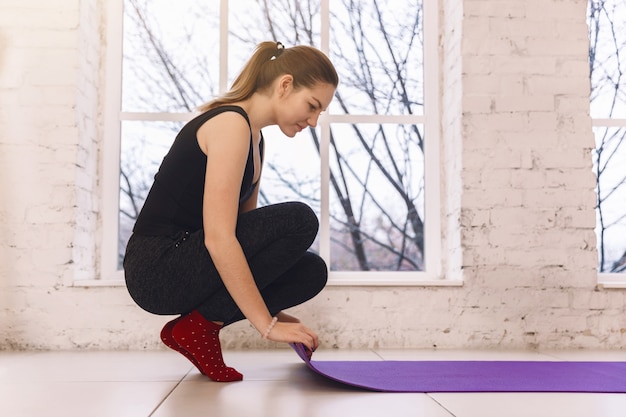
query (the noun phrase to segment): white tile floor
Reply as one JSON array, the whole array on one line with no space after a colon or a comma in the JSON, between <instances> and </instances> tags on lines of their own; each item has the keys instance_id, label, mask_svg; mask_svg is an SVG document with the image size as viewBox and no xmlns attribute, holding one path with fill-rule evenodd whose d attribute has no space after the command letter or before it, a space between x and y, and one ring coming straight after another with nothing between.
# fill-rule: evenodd
<instances>
[{"instance_id":1,"label":"white tile floor","mask_svg":"<svg viewBox=\"0 0 626 417\"><path fill-rule=\"evenodd\" d=\"M126 352L0 352L0 416L5 417L228 417L370 417L374 416L399 417L626 417L626 395L604 394L523 393L437 394L372 393L349 388L329 381L310 372L290 348L271 351L229 351L225 353L226 362L245 374L244 381L233 383L214 383L203 377L180 354L170 351ZM421 360L425 359L458 360L605 360L626 361L626 352L541 352L403 351L317 351L314 360Z\"/></svg>"}]
</instances>

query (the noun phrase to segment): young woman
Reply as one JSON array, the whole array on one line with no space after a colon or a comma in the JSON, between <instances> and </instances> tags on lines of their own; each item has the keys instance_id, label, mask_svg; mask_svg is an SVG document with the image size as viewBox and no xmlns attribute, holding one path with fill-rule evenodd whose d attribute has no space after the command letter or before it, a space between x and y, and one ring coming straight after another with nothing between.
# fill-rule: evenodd
<instances>
[{"instance_id":1,"label":"young woman","mask_svg":"<svg viewBox=\"0 0 626 417\"><path fill-rule=\"evenodd\" d=\"M256 208L262 167L264 142L261 128L276 124L289 138L307 127L315 127L320 113L328 107L338 83L337 73L328 58L317 49L306 46L283 47L281 43L265 42L260 44L227 93L202 107L202 113L183 127L162 163L128 242L124 263L126 282L130 294L140 307L153 314L181 316L167 323L161 332L161 339L169 347L183 354L206 376L220 382L241 380L243 375L223 363L218 331L223 327L246 317L263 337L276 342L302 343L312 352L319 345L316 333L281 310L306 302L320 292L326 283L327 267L321 258L308 250L318 232L318 221L312 210L303 203L290 202Z\"/></svg>"}]
</instances>

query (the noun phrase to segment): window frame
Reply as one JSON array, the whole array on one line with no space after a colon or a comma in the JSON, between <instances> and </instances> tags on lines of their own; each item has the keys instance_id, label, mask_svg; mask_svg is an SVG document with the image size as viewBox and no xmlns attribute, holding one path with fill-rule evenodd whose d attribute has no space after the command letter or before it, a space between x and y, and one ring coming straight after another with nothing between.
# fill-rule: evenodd
<instances>
[{"instance_id":1,"label":"window frame","mask_svg":"<svg viewBox=\"0 0 626 417\"><path fill-rule=\"evenodd\" d=\"M418 124L423 125L426 144L424 152L425 197L424 222L425 271L329 271L329 285L370 286L429 285L441 286L460 285L458 281L443 279L442 274L440 197L439 106L439 50L438 46L439 24L438 0L423 0L424 29L424 115L357 115L323 114L318 122L321 132L321 198L323 203L320 218L320 255L328 262L330 254L330 222L328 206L330 191L329 141L331 123ZM100 263L100 277L96 280L75 282L75 285L109 286L124 285L123 270L117 270L119 229L119 187L121 132L121 123L125 121L188 121L197 113L156 113L122 112L123 9L125 0L112 0L106 3L107 41L104 116L104 139L102 145L102 201L101 205L102 221L102 241ZM220 41L219 88L221 92L226 91L228 86L228 34L229 0L220 0ZM328 53L330 49L330 0L320 0L321 32L321 50Z\"/></svg>"},{"instance_id":2,"label":"window frame","mask_svg":"<svg viewBox=\"0 0 626 417\"><path fill-rule=\"evenodd\" d=\"M599 272L600 268L598 266L597 282L599 287L604 288L626 288L626 272ZM591 97L590 95L589 106L592 129L599 128L613 128L626 129L626 117L593 117L593 111ZM593 89L593 82L592 75L590 72L590 94ZM594 153L597 148L596 141L596 131L593 132L594 140ZM588 13L591 2L587 0L587 12ZM596 209L596 221L598 216L597 207ZM586 24L590 24L589 20L587 20ZM587 19L589 16L587 13Z\"/></svg>"}]
</instances>

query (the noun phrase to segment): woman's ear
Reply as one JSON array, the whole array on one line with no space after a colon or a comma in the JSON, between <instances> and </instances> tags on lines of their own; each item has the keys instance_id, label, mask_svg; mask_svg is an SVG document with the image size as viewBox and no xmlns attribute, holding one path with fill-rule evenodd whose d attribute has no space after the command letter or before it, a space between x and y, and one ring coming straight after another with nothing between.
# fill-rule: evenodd
<instances>
[{"instance_id":1,"label":"woman's ear","mask_svg":"<svg viewBox=\"0 0 626 417\"><path fill-rule=\"evenodd\" d=\"M290 74L283 74L279 79L277 84L278 96L282 98L283 97L287 95L292 89L293 91L293 76Z\"/></svg>"}]
</instances>

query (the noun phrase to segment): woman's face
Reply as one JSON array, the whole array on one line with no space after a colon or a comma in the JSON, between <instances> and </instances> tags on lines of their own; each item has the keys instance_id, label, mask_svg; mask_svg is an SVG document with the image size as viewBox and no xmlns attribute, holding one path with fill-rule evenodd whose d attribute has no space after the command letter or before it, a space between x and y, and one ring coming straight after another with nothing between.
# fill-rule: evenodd
<instances>
[{"instance_id":1,"label":"woman's face","mask_svg":"<svg viewBox=\"0 0 626 417\"><path fill-rule=\"evenodd\" d=\"M292 83L288 83L283 91L282 96L279 93L279 105L277 113L277 123L282 132L289 137L293 137L298 133L308 127L315 127L321 112L326 110L332 99L336 88L333 85L325 83L318 83L312 88L304 88L294 89Z\"/></svg>"}]
</instances>

